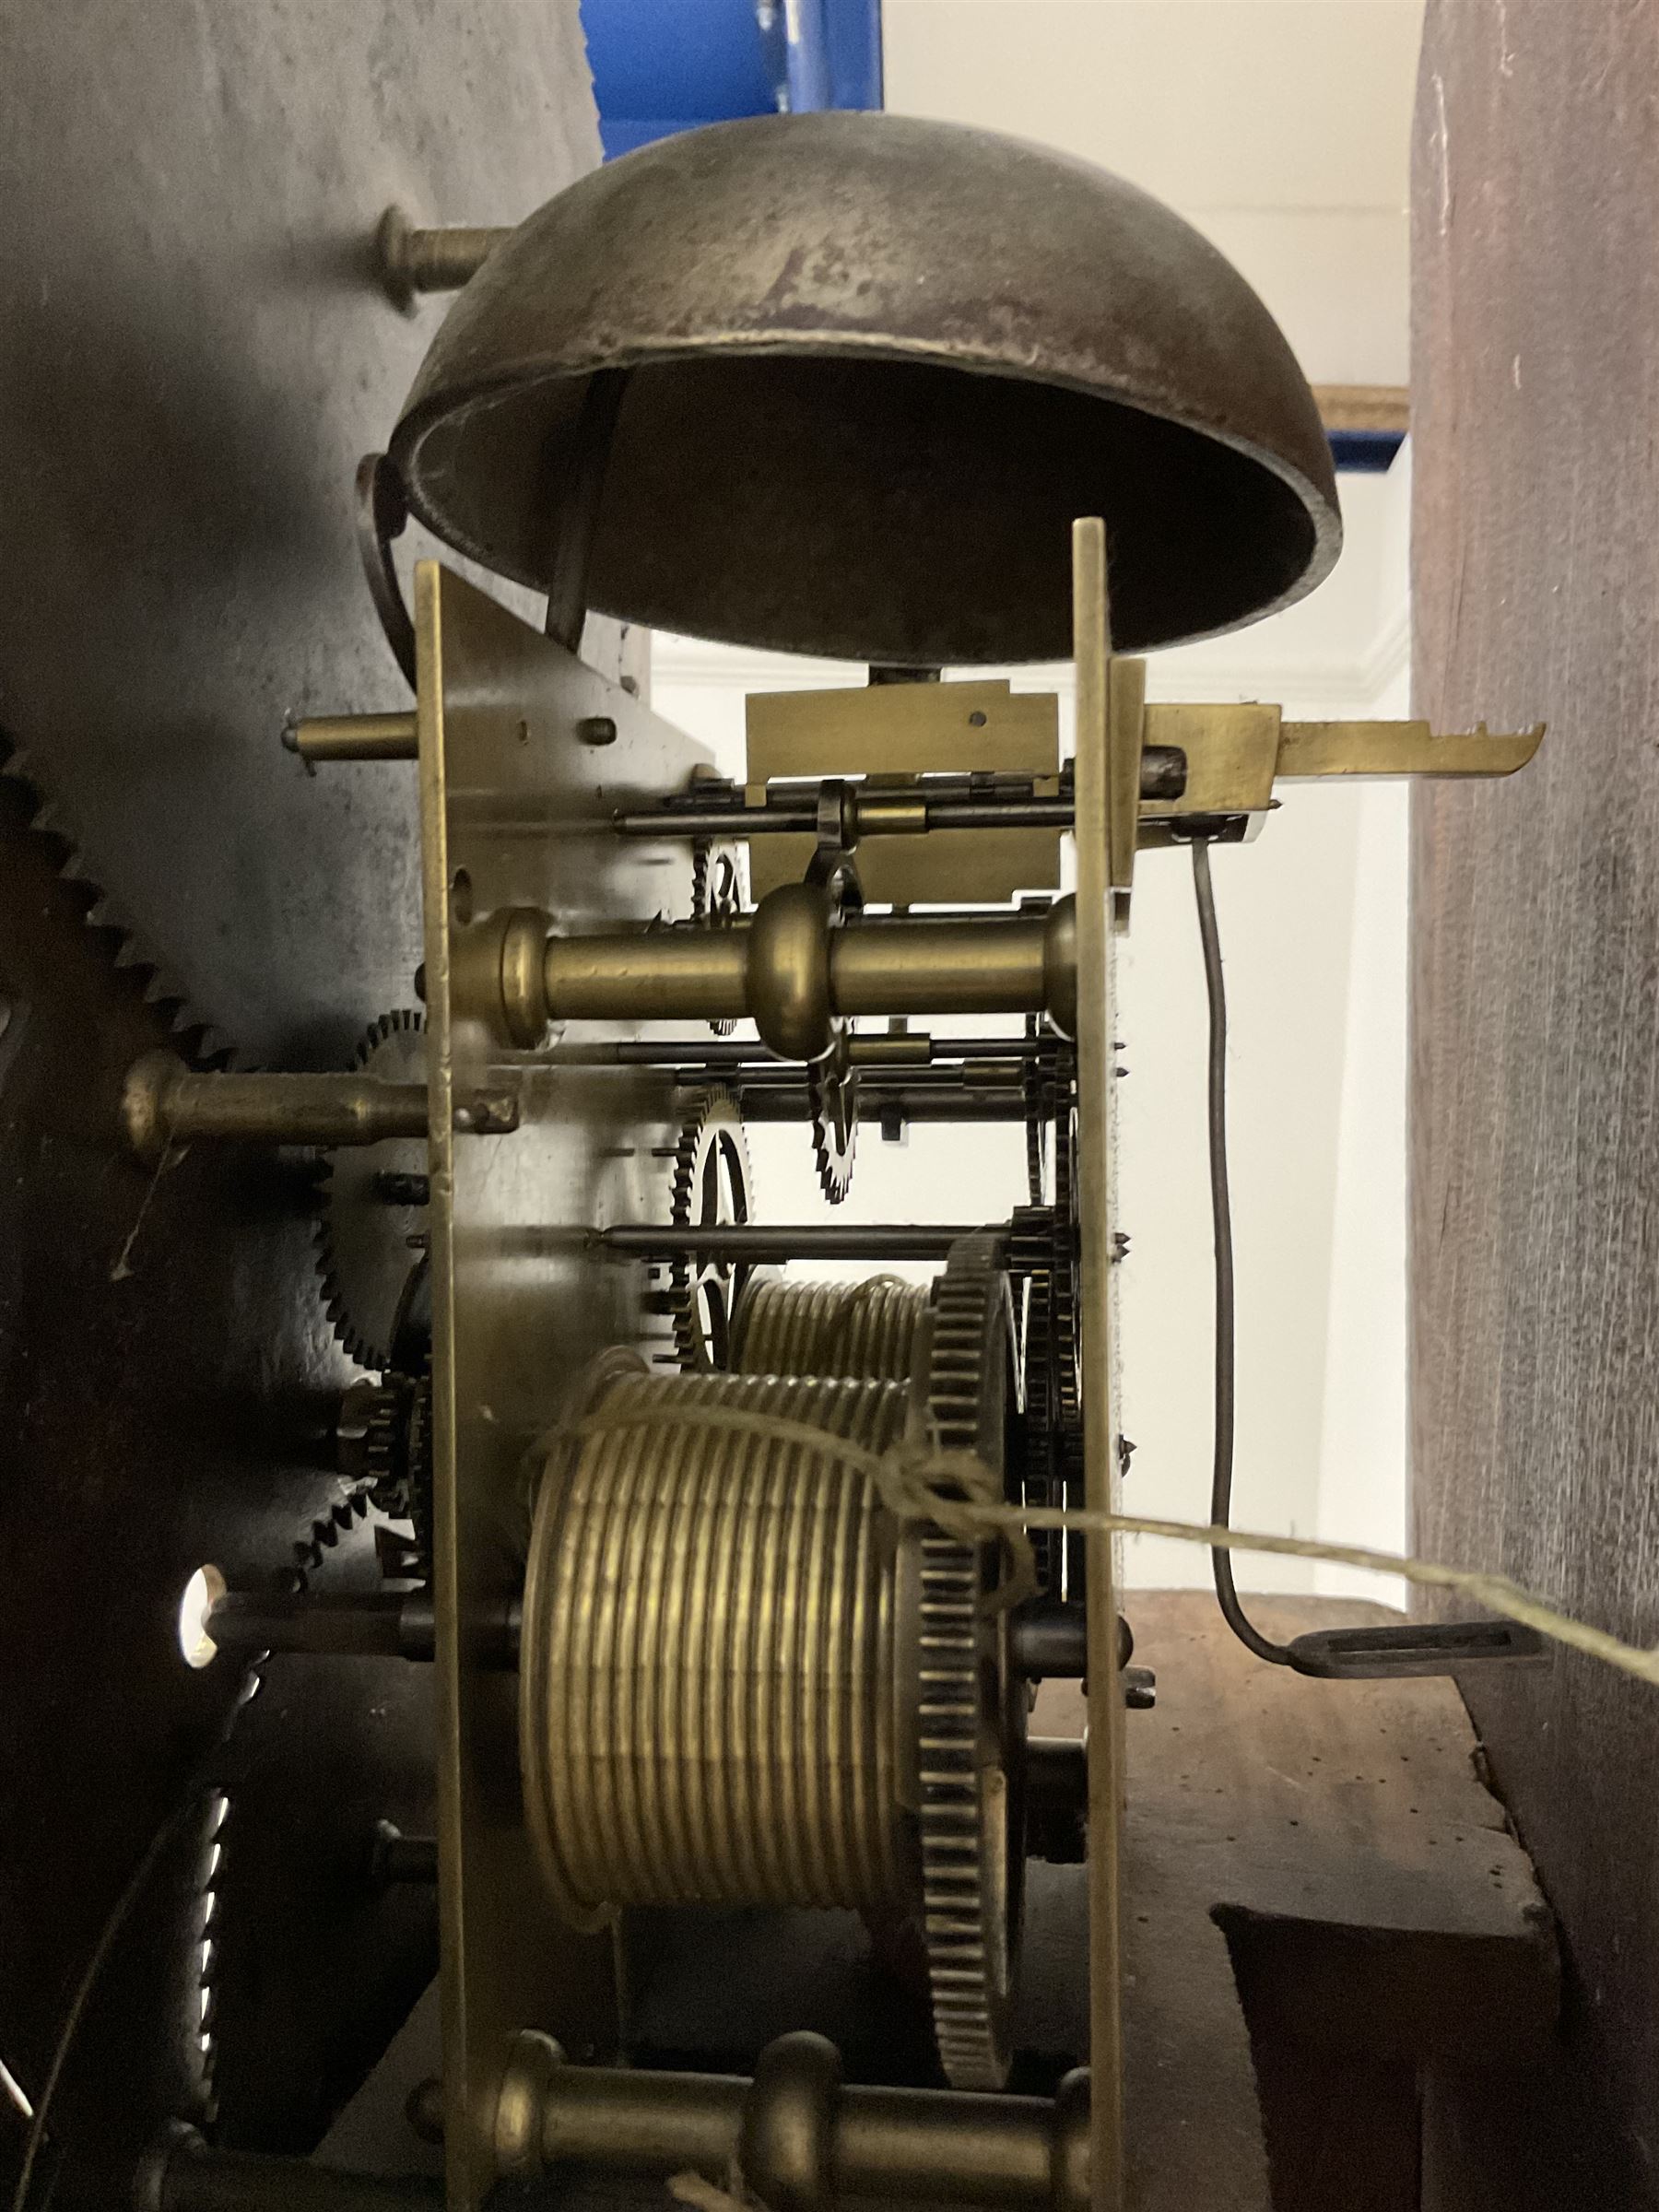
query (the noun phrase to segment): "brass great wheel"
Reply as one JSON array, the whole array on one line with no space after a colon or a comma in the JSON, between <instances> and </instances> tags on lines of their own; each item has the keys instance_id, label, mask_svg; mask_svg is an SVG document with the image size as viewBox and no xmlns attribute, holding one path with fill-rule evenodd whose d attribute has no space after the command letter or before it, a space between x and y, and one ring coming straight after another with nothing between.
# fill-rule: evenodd
<instances>
[{"instance_id":1,"label":"brass great wheel","mask_svg":"<svg viewBox=\"0 0 1659 2212\"><path fill-rule=\"evenodd\" d=\"M1000 1553L890 1511L868 1461L902 1445L954 1453L973 1494L1001 1499L1011 1389L1012 1309L997 1237L959 1242L917 1329L912 1374L652 1374L631 1355L610 1354L594 1368L581 1414L554 1441L539 1483L530 1542L521 1652L521 1761L526 1806L551 1900L572 1925L593 1929L626 1905L851 1906L874 1918L913 1917L923 1931L939 2062L956 2087L997 2088L1006 2077L1023 1845L1023 1699L1012 1688L1005 1615L994 1606Z\"/></svg>"},{"instance_id":2,"label":"brass great wheel","mask_svg":"<svg viewBox=\"0 0 1659 2212\"><path fill-rule=\"evenodd\" d=\"M953 2088L996 2088L1006 2081L1011 2056L1011 2007L1023 1892L1024 1807L1021 1776L1025 1704L1011 1684L1005 1613L994 1605L1001 1561L997 1547L924 1526L915 1545L914 1736L923 1925L935 2029L942 2066ZM936 1287L931 1331L917 1379L926 1441L940 1452L965 1455L979 1471L962 1488L1000 1504L1012 1389L1013 1314L1000 1240L988 1234L959 1241Z\"/></svg>"}]
</instances>

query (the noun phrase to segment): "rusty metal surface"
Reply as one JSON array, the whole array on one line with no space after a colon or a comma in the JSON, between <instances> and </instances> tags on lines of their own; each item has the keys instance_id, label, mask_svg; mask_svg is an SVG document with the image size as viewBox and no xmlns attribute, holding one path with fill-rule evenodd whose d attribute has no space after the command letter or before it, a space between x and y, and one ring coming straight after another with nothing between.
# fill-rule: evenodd
<instances>
[{"instance_id":1,"label":"rusty metal surface","mask_svg":"<svg viewBox=\"0 0 1659 2212\"><path fill-rule=\"evenodd\" d=\"M277 742L285 714L402 707L408 694L375 623L354 542L353 472L361 454L383 444L442 306L402 316L380 290L372 239L378 218L394 199L422 220L513 222L599 159L576 0L435 8L415 0L263 0L260 6L150 0L8 0L0 27L0 727L29 752L111 905L196 1007L253 1060L315 1065L341 1059L369 1013L406 999L418 950L418 832L413 770L347 767L314 783Z\"/></svg>"},{"instance_id":2,"label":"rusty metal surface","mask_svg":"<svg viewBox=\"0 0 1659 2212\"><path fill-rule=\"evenodd\" d=\"M1335 559L1341 534L1329 453L1312 394L1271 317L1233 268L1173 212L1100 170L993 135L911 119L845 113L754 119L669 138L612 164L544 207L495 252L456 303L416 383L394 444L417 511L453 546L526 584L544 583L572 487L576 427L594 369L629 369L589 576L593 604L613 615L750 644L875 661L928 664L1064 658L1068 650L1069 524L1077 514L1103 514L1113 550L1113 627L1124 651L1227 629L1311 590Z\"/></svg>"}]
</instances>

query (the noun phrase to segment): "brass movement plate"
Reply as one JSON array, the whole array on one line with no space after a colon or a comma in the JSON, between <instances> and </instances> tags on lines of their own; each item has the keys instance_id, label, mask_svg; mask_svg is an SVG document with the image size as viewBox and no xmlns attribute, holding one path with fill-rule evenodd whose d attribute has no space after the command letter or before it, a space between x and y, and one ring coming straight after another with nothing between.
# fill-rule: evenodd
<instances>
[{"instance_id":1,"label":"brass movement plate","mask_svg":"<svg viewBox=\"0 0 1659 2212\"><path fill-rule=\"evenodd\" d=\"M640 1268L594 1253L588 1237L594 1227L661 1218L668 1194L653 1148L673 1141L672 1094L654 1072L565 1065L582 1047L628 1031L573 1024L552 1050L534 1056L501 1048L453 1001L453 958L469 924L507 905L539 905L563 928L592 929L687 912L690 873L684 845L618 839L608 824L614 807L649 804L681 787L703 755L688 738L456 576L429 560L416 570L426 989L429 1038L433 1385L441 1900L446 2160L451 2212L472 2212L497 2179L489 2132L509 2036L528 2026L552 2032L575 2059L614 2057L618 2035L613 1939L572 1934L550 1910L523 1817L518 1774L515 1676L476 1665L469 1626L521 1589L526 1529L525 1461L535 1440L563 1414L590 1359L607 1347L641 1339ZM456 1093L517 1087L521 1125L502 1138L452 1134ZM576 724L601 714L616 724L616 740L598 749L581 742Z\"/></svg>"},{"instance_id":2,"label":"brass movement plate","mask_svg":"<svg viewBox=\"0 0 1659 2212\"><path fill-rule=\"evenodd\" d=\"M747 779L752 799L768 781L832 777L880 779L986 771L1040 779L1056 779L1059 770L1058 702L1054 694L1013 692L1005 679L749 694L747 701ZM900 905L1009 900L1020 892L1058 888L1060 836L1055 830L936 830L924 836L866 837L856 849L860 879L869 903ZM800 880L814 850L810 838L770 835L749 841L751 896L757 900L782 882Z\"/></svg>"},{"instance_id":3,"label":"brass movement plate","mask_svg":"<svg viewBox=\"0 0 1659 2212\"><path fill-rule=\"evenodd\" d=\"M1128 929L1140 813L1140 781L1146 726L1147 665L1143 659L1114 656L1108 659L1106 698L1108 877L1114 928L1121 933Z\"/></svg>"},{"instance_id":4,"label":"brass movement plate","mask_svg":"<svg viewBox=\"0 0 1659 2212\"><path fill-rule=\"evenodd\" d=\"M1119 790L1134 790L1112 751L1123 739L1126 717L1110 712L1113 690L1104 527L1100 519L1083 519L1073 527L1074 608L1077 690L1076 799L1078 1124L1082 1371L1084 1377L1086 1502L1092 1511L1112 1511L1116 1503L1119 1420L1112 1259L1114 1198L1113 954L1118 894L1112 882L1113 810ZM1088 1538L1088 1925L1093 2201L1101 2212L1121 2212L1124 2188L1120 1865L1122 1830L1123 1706L1116 1652L1115 1547L1109 1537Z\"/></svg>"}]
</instances>

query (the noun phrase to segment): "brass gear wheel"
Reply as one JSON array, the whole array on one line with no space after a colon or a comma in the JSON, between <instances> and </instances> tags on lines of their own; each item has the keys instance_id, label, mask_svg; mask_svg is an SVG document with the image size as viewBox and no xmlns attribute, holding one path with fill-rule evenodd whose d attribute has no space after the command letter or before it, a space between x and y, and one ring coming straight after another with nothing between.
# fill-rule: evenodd
<instances>
[{"instance_id":1,"label":"brass gear wheel","mask_svg":"<svg viewBox=\"0 0 1659 2212\"><path fill-rule=\"evenodd\" d=\"M632 1352L602 1354L571 1423L551 1438L532 1518L519 1677L524 1800L551 1898L571 1925L594 1928L618 1905L840 1905L912 1925L926 1960L939 2060L955 2087L998 2089L1007 2075L1023 1864L1025 1693L1009 1660L1001 1545L957 1537L920 1514L895 1519L868 1471L832 1448L845 1438L865 1456L924 1440L964 1456L966 1491L1001 1498L1013 1383L1013 1326L1001 1231L959 1240L921 1329L910 1376L715 1373L654 1376ZM660 1830L641 1830L635 1808L647 1798L665 1808Z\"/></svg>"},{"instance_id":2,"label":"brass gear wheel","mask_svg":"<svg viewBox=\"0 0 1659 2212\"><path fill-rule=\"evenodd\" d=\"M936 2042L946 2077L955 2088L994 2090L1005 2087L1011 2059L1011 2015L1023 1892L1024 1807L1021 1783L1025 1703L1008 1662L1006 1614L991 1604L1001 1570L1001 1548L993 1543L971 1544L936 1528L924 1530L917 1548L915 1741L924 1935ZM957 1241L938 1283L925 1370L928 1441L941 1451L971 1453L982 1462L988 1494L1000 1502L1013 1390L1013 1315L1002 1238L991 1231Z\"/></svg>"},{"instance_id":3,"label":"brass gear wheel","mask_svg":"<svg viewBox=\"0 0 1659 2212\"><path fill-rule=\"evenodd\" d=\"M696 841L692 853L691 918L695 922L715 926L729 924L744 912L747 903L747 888L741 845L730 841L703 839ZM731 1036L736 1025L732 1018L711 1018L708 1026L715 1036Z\"/></svg>"},{"instance_id":4,"label":"brass gear wheel","mask_svg":"<svg viewBox=\"0 0 1659 2212\"><path fill-rule=\"evenodd\" d=\"M683 1125L675 1154L670 1212L677 1228L709 1227L747 1222L752 1212L752 1172L741 1114L734 1096L715 1086L700 1095ZM732 1322L751 1270L726 1261L677 1254L670 1264L675 1340L681 1368L689 1373L725 1369L731 1364Z\"/></svg>"},{"instance_id":5,"label":"brass gear wheel","mask_svg":"<svg viewBox=\"0 0 1659 2212\"><path fill-rule=\"evenodd\" d=\"M1035 1207L1050 1201L1050 1166L1052 1147L1053 1053L1058 1042L1051 1033L1045 1035L1041 1015L1027 1018L1026 1039L1032 1049L1026 1064L1023 1080L1025 1105L1025 1138L1029 1204Z\"/></svg>"},{"instance_id":6,"label":"brass gear wheel","mask_svg":"<svg viewBox=\"0 0 1659 2212\"><path fill-rule=\"evenodd\" d=\"M821 1055L806 1064L806 1079L815 1166L822 1194L830 1206L841 1204L850 1190L856 1147L858 1121L858 1077L851 1056L853 1023L838 1018L833 1024L830 1044ZM818 884L829 895L832 925L863 908L863 892L853 858L846 852L821 844L806 872L806 881Z\"/></svg>"},{"instance_id":7,"label":"brass gear wheel","mask_svg":"<svg viewBox=\"0 0 1659 2212\"><path fill-rule=\"evenodd\" d=\"M354 1432L346 1463L366 1501L390 1520L406 1522L412 1527L421 1580L429 1579L432 1561L431 1373L429 1354L421 1360L418 1371L389 1371L379 1383L358 1382L347 1393L341 1412Z\"/></svg>"},{"instance_id":8,"label":"brass gear wheel","mask_svg":"<svg viewBox=\"0 0 1659 2212\"><path fill-rule=\"evenodd\" d=\"M328 1156L316 1236L316 1263L325 1310L345 1351L364 1369L382 1372L393 1364L394 1347L418 1250L410 1242L424 1236L428 1223L424 1194L429 1158L425 1138L409 1138L337 1151ZM360 1039L353 1060L356 1068L393 1081L424 1083L427 1075L423 1013L400 1009L378 1018Z\"/></svg>"},{"instance_id":9,"label":"brass gear wheel","mask_svg":"<svg viewBox=\"0 0 1659 2212\"><path fill-rule=\"evenodd\" d=\"M1047 1174L1041 1186L1045 1201L1017 1210L1011 1226L1010 1256L1016 1273L1025 1278L1022 1367L1026 1435L1024 1490L1027 1503L1061 1506L1081 1478L1082 1401L1078 1314L1078 1253L1075 1053L1055 1040L1053 1051L1041 1054L1042 1080L1028 1097L1028 1150L1035 1157L1040 1149L1032 1133L1041 1127ZM1041 1580L1053 1594L1061 1591L1063 1542L1055 1531L1034 1532L1032 1541Z\"/></svg>"},{"instance_id":10,"label":"brass gear wheel","mask_svg":"<svg viewBox=\"0 0 1659 2212\"><path fill-rule=\"evenodd\" d=\"M850 1191L855 1154L858 1124L857 1069L850 1062L851 1030L841 1028L828 1052L806 1067L814 1160L821 1191L830 1205L841 1205Z\"/></svg>"}]
</instances>

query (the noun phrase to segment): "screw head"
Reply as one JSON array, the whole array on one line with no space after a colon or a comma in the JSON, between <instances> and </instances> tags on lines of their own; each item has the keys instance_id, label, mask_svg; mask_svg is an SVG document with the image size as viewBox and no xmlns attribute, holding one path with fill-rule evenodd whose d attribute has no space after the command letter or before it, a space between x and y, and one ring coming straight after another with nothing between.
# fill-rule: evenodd
<instances>
[{"instance_id":1,"label":"screw head","mask_svg":"<svg viewBox=\"0 0 1659 2212\"><path fill-rule=\"evenodd\" d=\"M405 2109L407 2124L418 2139L428 2144L438 2145L443 2141L443 2106L441 2080L434 2077L418 2082L409 2094Z\"/></svg>"},{"instance_id":2,"label":"screw head","mask_svg":"<svg viewBox=\"0 0 1659 2212\"><path fill-rule=\"evenodd\" d=\"M618 727L614 719L605 714L582 718L576 724L576 733L581 742L594 747L607 746L615 742L618 736Z\"/></svg>"}]
</instances>

